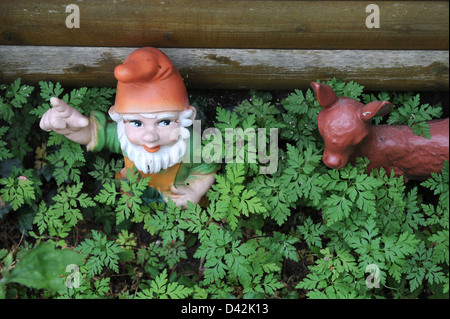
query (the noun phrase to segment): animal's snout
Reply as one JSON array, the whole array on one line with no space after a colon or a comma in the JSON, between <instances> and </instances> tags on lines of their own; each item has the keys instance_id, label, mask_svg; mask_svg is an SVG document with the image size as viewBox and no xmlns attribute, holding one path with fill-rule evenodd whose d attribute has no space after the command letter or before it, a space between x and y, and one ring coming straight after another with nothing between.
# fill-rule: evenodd
<instances>
[{"instance_id":1,"label":"animal's snout","mask_svg":"<svg viewBox=\"0 0 450 319\"><path fill-rule=\"evenodd\" d=\"M338 169L342 168L346 163L347 161L338 156L331 154L324 154L323 159L323 163L324 161L325 165L329 167L329 168Z\"/></svg>"}]
</instances>

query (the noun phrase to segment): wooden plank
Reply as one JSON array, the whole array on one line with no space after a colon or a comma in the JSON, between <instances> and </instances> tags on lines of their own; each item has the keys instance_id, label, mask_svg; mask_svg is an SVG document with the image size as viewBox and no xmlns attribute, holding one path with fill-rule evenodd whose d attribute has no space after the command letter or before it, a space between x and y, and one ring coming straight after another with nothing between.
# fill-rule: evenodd
<instances>
[{"instance_id":1,"label":"wooden plank","mask_svg":"<svg viewBox=\"0 0 450 319\"><path fill-rule=\"evenodd\" d=\"M208 49L166 48L163 51L169 56L181 73L188 88L250 89L250 88L271 90L280 89L308 88L310 81L341 78L347 81L356 81L371 90L449 91L449 52L442 50L431 51L413 50L330 50L226 49ZM116 86L113 74L114 67L122 62L136 48L33 46L0 46L0 82L7 83L20 77L25 81L32 84L42 80L58 81L67 86Z\"/></svg>"},{"instance_id":2,"label":"wooden plank","mask_svg":"<svg viewBox=\"0 0 450 319\"><path fill-rule=\"evenodd\" d=\"M185 48L233 48L330 49L420 49L443 50L449 49L449 1L259 1L241 1L163 0L151 1L129 0L105 0L73 1L53 0L41 1L19 0L1 0L0 5L0 45L44 45L138 47L145 46ZM366 28L366 6L374 3L380 7L380 28ZM69 3L75 3L79 6L80 28L66 28L66 20L72 11L65 12Z\"/></svg>"}]
</instances>

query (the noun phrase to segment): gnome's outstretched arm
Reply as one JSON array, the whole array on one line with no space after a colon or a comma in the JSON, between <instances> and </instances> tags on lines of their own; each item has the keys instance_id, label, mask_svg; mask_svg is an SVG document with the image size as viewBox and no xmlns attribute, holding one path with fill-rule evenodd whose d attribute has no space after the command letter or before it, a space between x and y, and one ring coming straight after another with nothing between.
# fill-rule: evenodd
<instances>
[{"instance_id":1,"label":"gnome's outstretched arm","mask_svg":"<svg viewBox=\"0 0 450 319\"><path fill-rule=\"evenodd\" d=\"M53 97L49 100L53 107L46 112L41 119L40 126L44 131L54 131L65 136L71 140L82 145L86 145L90 143L93 135L92 132L92 125L90 120L75 109L66 104L65 102L55 97Z\"/></svg>"},{"instance_id":2,"label":"gnome's outstretched arm","mask_svg":"<svg viewBox=\"0 0 450 319\"><path fill-rule=\"evenodd\" d=\"M189 201L195 204L200 202L200 201L206 193L211 187L215 180L215 173L210 174L201 174L191 175L188 179L188 183L185 185L175 187L175 186L171 184L170 191L163 193L166 203L170 197L177 205L187 209L187 202Z\"/></svg>"}]
</instances>

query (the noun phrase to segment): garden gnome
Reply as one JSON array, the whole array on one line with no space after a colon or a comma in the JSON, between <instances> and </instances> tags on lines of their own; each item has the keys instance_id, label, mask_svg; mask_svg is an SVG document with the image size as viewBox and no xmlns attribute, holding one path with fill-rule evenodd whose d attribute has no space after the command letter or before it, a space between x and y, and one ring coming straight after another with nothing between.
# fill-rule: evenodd
<instances>
[{"instance_id":1,"label":"garden gnome","mask_svg":"<svg viewBox=\"0 0 450 319\"><path fill-rule=\"evenodd\" d=\"M115 68L114 74L118 82L115 103L109 110L109 115L114 122L108 121L104 113L93 111L88 119L61 100L54 97L50 100L53 107L45 113L41 120L40 125L43 130L57 132L78 143L86 145L88 151L98 151L105 149L124 155L125 167L117 177L126 178L126 169L132 169L134 165L142 177L150 177L149 186L159 191L165 201L171 198L176 204L185 208L188 201L198 204L215 181L215 173L219 168L219 164L193 163L184 156L192 153L192 136L195 131L190 128L196 115L196 109L189 104L186 88L180 75L168 57L158 49L146 47L133 51L123 63Z\"/></svg>"},{"instance_id":2,"label":"garden gnome","mask_svg":"<svg viewBox=\"0 0 450 319\"><path fill-rule=\"evenodd\" d=\"M379 125L371 126L372 118L385 115L391 111L393 105L387 101L375 101L365 104L353 99L345 97L338 97L330 86L312 81L311 85L316 94L317 99L322 108L318 116L318 123L319 131L324 140L323 161L328 167L338 169L346 165L348 161L354 162L357 157L367 157L370 161L367 170L383 167L389 173L393 170L396 176L403 176L405 181L412 179L426 179L433 173L440 172L444 162L449 160L449 119L435 120L428 122L430 129L430 140L422 136L415 135L412 129L406 125Z\"/></svg>"}]
</instances>

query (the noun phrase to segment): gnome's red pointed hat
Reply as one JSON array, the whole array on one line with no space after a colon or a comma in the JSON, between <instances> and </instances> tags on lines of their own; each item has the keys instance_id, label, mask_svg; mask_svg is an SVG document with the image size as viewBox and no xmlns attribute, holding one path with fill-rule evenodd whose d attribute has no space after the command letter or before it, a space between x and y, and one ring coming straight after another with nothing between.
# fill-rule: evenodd
<instances>
[{"instance_id":1,"label":"gnome's red pointed hat","mask_svg":"<svg viewBox=\"0 0 450 319\"><path fill-rule=\"evenodd\" d=\"M112 109L118 113L147 113L173 111L184 111L189 104L186 88L181 76L168 57L161 51L155 48L145 47L136 50L129 55L125 60L123 64L119 65L115 68L114 74L118 82L117 87L115 105Z\"/></svg>"}]
</instances>

